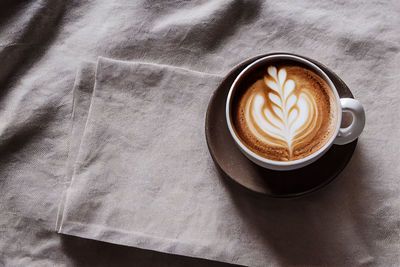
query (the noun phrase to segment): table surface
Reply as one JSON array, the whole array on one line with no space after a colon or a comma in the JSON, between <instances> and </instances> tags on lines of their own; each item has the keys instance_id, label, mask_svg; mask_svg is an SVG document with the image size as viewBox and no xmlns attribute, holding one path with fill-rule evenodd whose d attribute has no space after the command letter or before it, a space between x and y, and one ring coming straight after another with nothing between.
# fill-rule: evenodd
<instances>
[{"instance_id":1,"label":"table surface","mask_svg":"<svg viewBox=\"0 0 400 267\"><path fill-rule=\"evenodd\" d=\"M276 255L272 261L278 265L285 265L289 262L313 263L313 253L320 264L348 263L354 265L368 264L390 266L400 262L399 215L400 196L399 167L400 106L393 96L399 97L400 70L400 5L398 1L304 1L300 3L287 0L277 1L170 1L46 0L15 1L4 0L0 5L0 265L11 266L188 266L217 266L225 264L149 251L56 234L54 230L58 204L66 183L64 178L69 134L73 84L78 66L84 61L96 61L99 56L127 60L134 60L167 64L209 73L224 75L241 61L257 55L280 51L290 52L316 59L331 68L342 78L364 105L367 113L367 125L351 162L337 181L309 199L302 200L305 206L304 220L315 224L315 232L304 232L305 228L289 229L283 221L282 228L272 227L283 237L274 236L270 243ZM322 215L324 226L307 215L312 211ZM315 247L314 253L299 249L306 243ZM343 251L343 244L353 244L349 250ZM283 239L291 242L289 247L284 246ZM308 257L306 262L302 261L304 254Z\"/></svg>"}]
</instances>

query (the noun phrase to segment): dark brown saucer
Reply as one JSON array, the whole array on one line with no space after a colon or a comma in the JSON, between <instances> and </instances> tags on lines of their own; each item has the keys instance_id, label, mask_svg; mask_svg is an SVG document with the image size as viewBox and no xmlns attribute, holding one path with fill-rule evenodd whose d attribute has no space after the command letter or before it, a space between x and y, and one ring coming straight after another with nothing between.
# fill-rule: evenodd
<instances>
[{"instance_id":1,"label":"dark brown saucer","mask_svg":"<svg viewBox=\"0 0 400 267\"><path fill-rule=\"evenodd\" d=\"M263 168L255 164L249 160L240 152L235 143L228 130L225 115L225 104L228 92L233 81L244 68L255 60L268 55L284 53L273 53L271 54L261 55L247 60L234 68L224 79L216 90L211 98L207 111L205 127L206 139L210 153L216 165L225 177L226 176L238 184L250 190L267 196L281 198L297 197L317 190L328 184L343 170L350 160L357 145L357 139L348 145L333 145L328 152L315 162L307 166L300 169L289 171L275 171ZM347 86L338 76L325 66L314 60L304 57L313 62L326 72L335 85L340 97L354 98Z\"/></svg>"}]
</instances>

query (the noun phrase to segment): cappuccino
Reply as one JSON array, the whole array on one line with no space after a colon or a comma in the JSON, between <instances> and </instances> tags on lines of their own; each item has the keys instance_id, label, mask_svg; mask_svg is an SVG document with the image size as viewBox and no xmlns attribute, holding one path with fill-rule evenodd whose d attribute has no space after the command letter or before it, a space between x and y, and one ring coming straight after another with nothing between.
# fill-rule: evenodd
<instances>
[{"instance_id":1,"label":"cappuccino","mask_svg":"<svg viewBox=\"0 0 400 267\"><path fill-rule=\"evenodd\" d=\"M240 88L235 95L232 107L232 120L235 133L245 146L255 153L265 158L280 161L291 161L307 157L322 148L331 138L335 131L338 118L338 110L336 98L331 88L320 76L310 69L301 65L287 64L271 64L249 74L240 85Z\"/></svg>"}]
</instances>

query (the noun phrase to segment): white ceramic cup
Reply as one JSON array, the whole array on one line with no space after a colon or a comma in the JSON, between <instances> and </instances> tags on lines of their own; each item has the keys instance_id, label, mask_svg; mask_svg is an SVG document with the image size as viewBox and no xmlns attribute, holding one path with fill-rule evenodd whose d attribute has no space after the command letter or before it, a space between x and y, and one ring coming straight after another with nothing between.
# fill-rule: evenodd
<instances>
[{"instance_id":1,"label":"white ceramic cup","mask_svg":"<svg viewBox=\"0 0 400 267\"><path fill-rule=\"evenodd\" d=\"M348 144L358 138L363 130L365 123L365 113L363 107L359 101L351 98L340 98L334 84L330 79L327 74L316 65L308 60L298 56L285 54L275 54L260 58L249 65L237 76L230 89L227 97L226 106L226 119L230 133L241 151L245 156L258 165L273 170L291 170L300 168L310 164L315 161L328 151L333 144L340 145ZM312 154L301 159L290 161L278 161L265 158L253 152L243 144L234 131L231 114L232 114L232 107L233 97L238 86L245 76L254 70L262 66L267 66L272 62L278 62L281 61L286 61L298 62L307 66L324 79L331 89L335 96L337 103L337 123L334 133L328 142L321 148ZM341 129L342 116L342 112L347 112L351 113L353 119L351 125Z\"/></svg>"}]
</instances>

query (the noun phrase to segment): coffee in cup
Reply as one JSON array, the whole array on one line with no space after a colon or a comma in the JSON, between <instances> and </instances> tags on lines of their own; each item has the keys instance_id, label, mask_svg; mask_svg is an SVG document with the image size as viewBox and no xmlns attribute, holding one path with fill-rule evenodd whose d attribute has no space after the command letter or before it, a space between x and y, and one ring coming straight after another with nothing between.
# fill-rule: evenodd
<instances>
[{"instance_id":1,"label":"coffee in cup","mask_svg":"<svg viewBox=\"0 0 400 267\"><path fill-rule=\"evenodd\" d=\"M241 87L240 93L235 97L237 98L232 107L234 127L239 138L253 152L268 159L280 161L289 161L303 158L317 151L327 143L335 132L337 121L337 107L335 95L327 83L317 74L312 70L304 66L292 64L288 65L276 64L271 64L260 69L249 76Z\"/></svg>"},{"instance_id":2,"label":"coffee in cup","mask_svg":"<svg viewBox=\"0 0 400 267\"><path fill-rule=\"evenodd\" d=\"M234 81L228 93L226 104L226 119L229 132L242 153L253 162L263 167L275 170L291 170L300 168L312 163L326 153L333 144L344 145L354 141L362 132L365 122L365 112L360 102L351 98L340 98L334 84L324 71L308 59L296 55L286 54L273 54L258 59L241 71ZM347 127L341 127L342 117L342 112L349 112L352 116L352 123Z\"/></svg>"}]
</instances>

